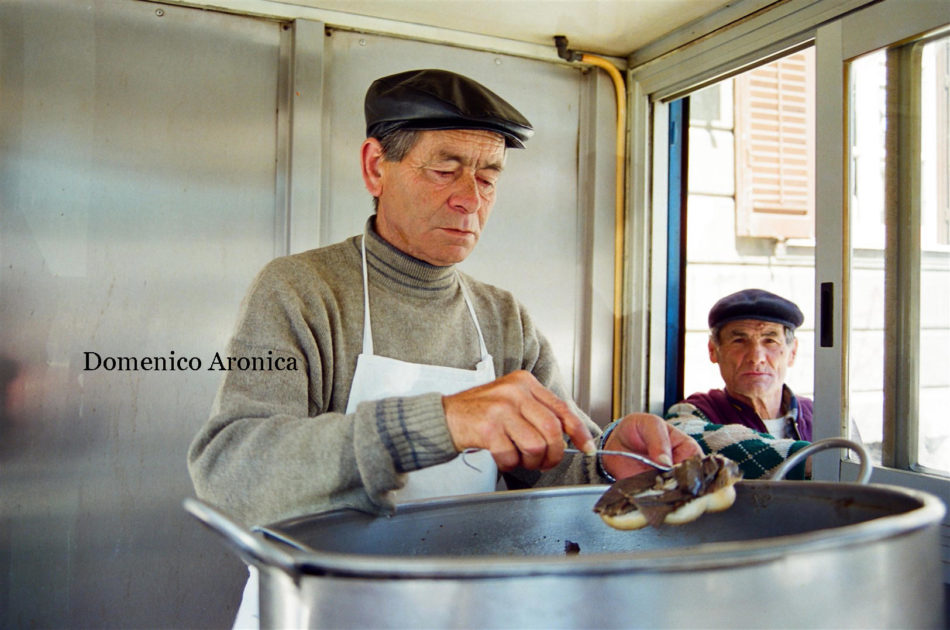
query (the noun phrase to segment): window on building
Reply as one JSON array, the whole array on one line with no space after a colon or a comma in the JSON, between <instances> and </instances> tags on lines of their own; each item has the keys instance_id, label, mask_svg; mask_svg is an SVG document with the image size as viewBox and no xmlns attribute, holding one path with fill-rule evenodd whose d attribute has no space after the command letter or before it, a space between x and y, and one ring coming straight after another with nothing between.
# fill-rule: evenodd
<instances>
[{"instance_id":1,"label":"window on building","mask_svg":"<svg viewBox=\"0 0 950 630\"><path fill-rule=\"evenodd\" d=\"M736 234L742 237L764 237L786 240L792 238L813 238L814 234L814 76L814 50L809 48L736 76L734 83L735 100Z\"/></svg>"}]
</instances>

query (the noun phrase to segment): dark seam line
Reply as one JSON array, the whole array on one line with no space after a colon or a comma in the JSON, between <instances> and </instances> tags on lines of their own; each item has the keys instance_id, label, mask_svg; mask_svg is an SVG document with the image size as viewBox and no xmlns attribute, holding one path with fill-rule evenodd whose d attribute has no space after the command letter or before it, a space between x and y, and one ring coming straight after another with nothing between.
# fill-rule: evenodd
<instances>
[{"instance_id":1,"label":"dark seam line","mask_svg":"<svg viewBox=\"0 0 950 630\"><path fill-rule=\"evenodd\" d=\"M403 400L401 398L397 400L397 415L403 434L405 441L409 446L411 458L415 469L419 469L419 458L413 442L410 438L409 432L405 420L403 404Z\"/></svg>"},{"instance_id":2,"label":"dark seam line","mask_svg":"<svg viewBox=\"0 0 950 630\"><path fill-rule=\"evenodd\" d=\"M394 455L398 456L391 437L388 431L384 430L386 424L382 405L376 402L375 414L377 430L387 451Z\"/></svg>"},{"instance_id":3,"label":"dark seam line","mask_svg":"<svg viewBox=\"0 0 950 630\"><path fill-rule=\"evenodd\" d=\"M370 269L379 275L399 286L414 290L429 292L441 292L452 288L452 284L451 280L443 284L430 287L418 285L419 280L410 276L410 281L403 280L399 277L387 272L385 268L378 267L371 262L368 262ZM404 278L406 274L399 274Z\"/></svg>"}]
</instances>

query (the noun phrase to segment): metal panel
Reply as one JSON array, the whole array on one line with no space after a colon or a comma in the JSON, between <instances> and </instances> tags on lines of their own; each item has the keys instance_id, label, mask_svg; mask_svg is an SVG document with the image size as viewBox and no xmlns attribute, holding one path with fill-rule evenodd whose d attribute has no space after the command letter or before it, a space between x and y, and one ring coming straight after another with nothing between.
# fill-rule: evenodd
<instances>
[{"instance_id":1,"label":"metal panel","mask_svg":"<svg viewBox=\"0 0 950 630\"><path fill-rule=\"evenodd\" d=\"M815 28L876 0L787 0L724 29L712 37L700 38L673 52L637 65L638 52L630 56L629 61L633 77L653 99L669 100L683 96L688 92L736 74L770 57L789 52L814 36Z\"/></svg>"},{"instance_id":2,"label":"metal panel","mask_svg":"<svg viewBox=\"0 0 950 630\"><path fill-rule=\"evenodd\" d=\"M293 72L293 83L288 94L293 114L290 135L292 139L290 182L291 198L289 222L289 253L297 253L312 248L319 238L321 189L317 184L320 180L323 139L322 117L323 111L323 73L324 27L322 23L298 19L293 24L293 51L291 65Z\"/></svg>"},{"instance_id":3,"label":"metal panel","mask_svg":"<svg viewBox=\"0 0 950 630\"><path fill-rule=\"evenodd\" d=\"M573 356L574 378L574 396L577 403L599 421L609 418L612 412L611 385L612 379L613 299L612 281L614 270L613 252L615 217L611 210L615 205L616 188L611 186L616 172L615 148L616 120L616 93L612 80L606 72L595 69L585 74L581 85L579 146L578 151L578 268L581 294L575 297L576 324L575 345Z\"/></svg>"},{"instance_id":4,"label":"metal panel","mask_svg":"<svg viewBox=\"0 0 950 630\"><path fill-rule=\"evenodd\" d=\"M221 373L207 370L215 352L223 349L243 293L253 275L274 253L276 83L279 23L136 1L6 0L0 5L0 342L0 627L223 627L229 623L245 573L243 567L181 510L181 499L193 493L184 462L188 444L209 410ZM96 363L100 357L148 356L196 358L202 368L167 371L85 370Z\"/></svg>"},{"instance_id":5,"label":"metal panel","mask_svg":"<svg viewBox=\"0 0 950 630\"><path fill-rule=\"evenodd\" d=\"M613 162L610 142L590 143L578 157L579 138L609 128L614 114L608 81L583 77L581 68L391 38L336 32L329 38L318 23L285 24L261 19L129 0L4 0L0 5L0 482L0 627L227 627L233 619L246 573L238 561L181 509L181 499L193 493L184 462L187 446L208 414L221 374L208 369L229 336L240 301L254 274L275 255L336 241L360 230L372 207L359 176L358 149L364 135L360 104L369 81L390 71L436 65L465 72L498 90L526 113L539 129L527 151L512 152L494 219L467 270L520 296L552 340L569 384L573 376L589 406L609 410L610 382L592 382L590 375L609 374L611 277L600 273L612 245L612 181L599 179ZM115 363L117 357L187 359L166 371L96 369L97 356ZM584 191L607 203L578 202L578 163L591 175ZM592 349L577 375L573 353L586 344ZM580 123L578 110L585 99L594 105Z\"/></svg>"}]
</instances>

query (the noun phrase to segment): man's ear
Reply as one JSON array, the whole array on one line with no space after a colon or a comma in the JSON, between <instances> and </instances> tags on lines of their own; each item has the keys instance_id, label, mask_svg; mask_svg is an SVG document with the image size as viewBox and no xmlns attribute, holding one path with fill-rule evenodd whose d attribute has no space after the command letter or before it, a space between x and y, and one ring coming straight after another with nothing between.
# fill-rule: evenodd
<instances>
[{"instance_id":1,"label":"man's ear","mask_svg":"<svg viewBox=\"0 0 950 630\"><path fill-rule=\"evenodd\" d=\"M379 197L382 190L382 171L381 164L383 160L383 149L379 141L375 138L367 138L361 146L360 154L362 175L365 187L373 197Z\"/></svg>"},{"instance_id":2,"label":"man's ear","mask_svg":"<svg viewBox=\"0 0 950 630\"><path fill-rule=\"evenodd\" d=\"M793 366L797 353L799 341L797 337L795 337L792 344L790 348L788 360L787 365L789 367Z\"/></svg>"},{"instance_id":3,"label":"man's ear","mask_svg":"<svg viewBox=\"0 0 950 630\"><path fill-rule=\"evenodd\" d=\"M716 347L712 340L713 339L709 339L707 343L710 361L714 364L718 363L718 359L716 351Z\"/></svg>"}]
</instances>

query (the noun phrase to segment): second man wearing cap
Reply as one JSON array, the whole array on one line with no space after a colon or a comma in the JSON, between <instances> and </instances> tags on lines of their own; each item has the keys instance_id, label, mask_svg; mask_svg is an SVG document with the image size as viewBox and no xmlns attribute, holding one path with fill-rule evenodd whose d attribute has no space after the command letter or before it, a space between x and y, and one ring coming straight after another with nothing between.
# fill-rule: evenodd
<instances>
[{"instance_id":1,"label":"second man wearing cap","mask_svg":"<svg viewBox=\"0 0 950 630\"><path fill-rule=\"evenodd\" d=\"M692 394L669 409L666 416L672 424L698 439L705 451L716 451L736 461L748 479L766 476L787 457L804 447L812 438L812 400L795 395L785 382L788 368L794 364L798 348L795 330L803 323L803 314L794 303L773 293L759 289L747 289L722 297L710 310L708 318L709 329L708 350L710 361L718 365L725 387ZM798 466L789 477L800 477L806 469Z\"/></svg>"},{"instance_id":2,"label":"second man wearing cap","mask_svg":"<svg viewBox=\"0 0 950 630\"><path fill-rule=\"evenodd\" d=\"M803 323L803 316L796 304L780 296L760 289L746 289L721 298L710 311L708 319L710 330L708 349L710 360L717 364L726 388L691 395L685 401L696 406L712 421L720 424L737 423L780 438L812 439L812 400L795 396L785 381L788 368L793 366L798 350L798 341L794 331Z\"/></svg>"}]
</instances>

